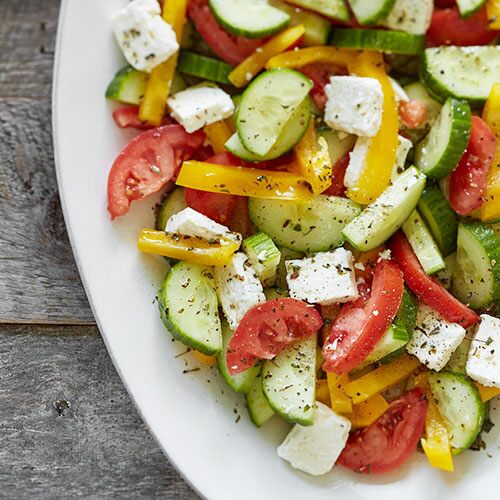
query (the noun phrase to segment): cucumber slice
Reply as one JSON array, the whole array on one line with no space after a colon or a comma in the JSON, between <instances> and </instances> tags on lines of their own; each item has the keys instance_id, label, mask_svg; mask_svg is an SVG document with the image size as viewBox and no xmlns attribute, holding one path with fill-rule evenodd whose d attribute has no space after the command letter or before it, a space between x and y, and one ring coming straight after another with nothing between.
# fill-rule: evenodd
<instances>
[{"instance_id":1,"label":"cucumber slice","mask_svg":"<svg viewBox=\"0 0 500 500\"><path fill-rule=\"evenodd\" d=\"M264 362L262 373L262 386L264 395L272 409L290 423L296 423L307 426L313 424L315 396L316 352L317 339L315 335L292 345L281 352L272 360Z\"/></svg>"},{"instance_id":2,"label":"cucumber slice","mask_svg":"<svg viewBox=\"0 0 500 500\"><path fill-rule=\"evenodd\" d=\"M403 295L402 302L393 322L378 343L374 349L359 367L361 369L373 363L380 361L398 351L409 342L415 326L418 308L410 293L405 289Z\"/></svg>"},{"instance_id":3,"label":"cucumber slice","mask_svg":"<svg viewBox=\"0 0 500 500\"><path fill-rule=\"evenodd\" d=\"M208 57L184 50L180 52L177 68L179 72L206 80L217 82L222 84L231 85L231 83L228 78L228 74L232 71L233 67L230 65L224 62L214 58Z\"/></svg>"},{"instance_id":4,"label":"cucumber slice","mask_svg":"<svg viewBox=\"0 0 500 500\"><path fill-rule=\"evenodd\" d=\"M420 128L429 129L435 123L441 111L442 106L439 102L432 98L423 84L419 82L414 82L405 86L404 90L410 99L419 101L426 105L427 109L427 115L425 121Z\"/></svg>"},{"instance_id":5,"label":"cucumber slice","mask_svg":"<svg viewBox=\"0 0 500 500\"><path fill-rule=\"evenodd\" d=\"M275 281L277 268L281 258L281 254L271 238L264 233L260 232L249 237L243 241L243 250L247 255L257 276L264 287L268 287L273 286Z\"/></svg>"},{"instance_id":6,"label":"cucumber slice","mask_svg":"<svg viewBox=\"0 0 500 500\"><path fill-rule=\"evenodd\" d=\"M418 208L429 228L443 255L446 257L455 252L456 248L458 225L455 214L441 190L436 184L431 184L426 186L418 203Z\"/></svg>"},{"instance_id":7,"label":"cucumber slice","mask_svg":"<svg viewBox=\"0 0 500 500\"><path fill-rule=\"evenodd\" d=\"M440 179L446 176L456 167L468 145L471 128L471 112L468 104L450 97L443 106L439 116L426 138L417 145L415 153L415 163L428 177Z\"/></svg>"},{"instance_id":8,"label":"cucumber slice","mask_svg":"<svg viewBox=\"0 0 500 500\"><path fill-rule=\"evenodd\" d=\"M436 273L446 267L443 257L440 252L438 247L418 211L415 209L403 225L402 228L410 244L425 272L429 275Z\"/></svg>"},{"instance_id":9,"label":"cucumber slice","mask_svg":"<svg viewBox=\"0 0 500 500\"><path fill-rule=\"evenodd\" d=\"M274 159L279 157L293 148L301 139L308 127L311 117L311 99L307 96L292 116L281 133L277 141L268 153L263 156L256 155L247 150L236 132L225 144L226 149L236 156L247 161L265 161Z\"/></svg>"},{"instance_id":10,"label":"cucumber slice","mask_svg":"<svg viewBox=\"0 0 500 500\"><path fill-rule=\"evenodd\" d=\"M466 18L471 16L479 10L486 2L486 0L457 0L457 5L462 18Z\"/></svg>"},{"instance_id":11,"label":"cucumber slice","mask_svg":"<svg viewBox=\"0 0 500 500\"><path fill-rule=\"evenodd\" d=\"M425 47L425 37L422 35L416 35L397 31L370 29L336 29L331 37L330 44L336 47L379 51L391 53L411 55L417 55L421 54Z\"/></svg>"},{"instance_id":12,"label":"cucumber slice","mask_svg":"<svg viewBox=\"0 0 500 500\"><path fill-rule=\"evenodd\" d=\"M313 85L309 79L299 72L289 69L277 69L264 72L253 81L244 92L237 112L236 123L239 138L246 149L252 153L262 156L267 155L279 139L288 122L306 98Z\"/></svg>"},{"instance_id":13,"label":"cucumber slice","mask_svg":"<svg viewBox=\"0 0 500 500\"><path fill-rule=\"evenodd\" d=\"M258 377L261 371L261 364L259 363L244 371L235 375L231 375L229 372L226 361L226 353L230 340L234 333L230 328L226 321L222 321L222 349L217 356L217 362L219 371L226 382L233 390L239 393L246 393L251 390L252 386L256 383Z\"/></svg>"},{"instance_id":14,"label":"cucumber slice","mask_svg":"<svg viewBox=\"0 0 500 500\"><path fill-rule=\"evenodd\" d=\"M281 10L275 8L265 2L260 1L240 0L209 0L209 5L212 12L219 24L231 33L249 38L259 38L269 36L281 30L287 25L291 17Z\"/></svg>"},{"instance_id":15,"label":"cucumber slice","mask_svg":"<svg viewBox=\"0 0 500 500\"><path fill-rule=\"evenodd\" d=\"M392 234L398 230L415 208L425 185L425 175L414 167L411 167L405 171L371 204L367 206L363 212L345 227L341 234L356 248L364 252L371 250L385 242Z\"/></svg>"},{"instance_id":16,"label":"cucumber slice","mask_svg":"<svg viewBox=\"0 0 500 500\"><path fill-rule=\"evenodd\" d=\"M305 9L313 11L326 17L334 20L349 21L349 12L344 0L287 0L287 2L298 7L302 7Z\"/></svg>"},{"instance_id":17,"label":"cucumber slice","mask_svg":"<svg viewBox=\"0 0 500 500\"><path fill-rule=\"evenodd\" d=\"M108 86L105 95L106 98L121 102L135 105L139 105L143 97L149 76L147 73L138 71L130 66L126 66L118 71Z\"/></svg>"},{"instance_id":18,"label":"cucumber slice","mask_svg":"<svg viewBox=\"0 0 500 500\"><path fill-rule=\"evenodd\" d=\"M361 25L370 26L378 24L382 20L389 14L397 0L348 0L351 8L357 20Z\"/></svg>"},{"instance_id":19,"label":"cucumber slice","mask_svg":"<svg viewBox=\"0 0 500 500\"><path fill-rule=\"evenodd\" d=\"M305 32L303 36L301 45L306 47L313 46L323 45L327 44L331 29L331 24L328 20L321 16L309 11L300 9L287 4L280 0L270 0L269 4L283 11L290 16L290 21L289 26L295 26L301 24L305 27Z\"/></svg>"},{"instance_id":20,"label":"cucumber slice","mask_svg":"<svg viewBox=\"0 0 500 500\"><path fill-rule=\"evenodd\" d=\"M479 106L488 98L492 85L500 80L500 46L480 46L470 47L445 46L441 47L425 49L421 71L421 78L423 82L433 95L443 101L448 97L467 100L473 105Z\"/></svg>"},{"instance_id":21,"label":"cucumber slice","mask_svg":"<svg viewBox=\"0 0 500 500\"><path fill-rule=\"evenodd\" d=\"M155 213L156 217L155 228L161 231L165 231L167 220L173 215L188 207L187 206L184 196L184 189L181 187L177 187L171 192L166 194L163 200L156 206Z\"/></svg>"},{"instance_id":22,"label":"cucumber slice","mask_svg":"<svg viewBox=\"0 0 500 500\"><path fill-rule=\"evenodd\" d=\"M466 374L466 367L469 350L471 345L472 339L466 336L462 342L453 353L445 368L446 371L450 371L452 372Z\"/></svg>"},{"instance_id":23,"label":"cucumber slice","mask_svg":"<svg viewBox=\"0 0 500 500\"><path fill-rule=\"evenodd\" d=\"M457 262L452 282L452 292L458 299L476 309L481 309L500 299L500 240L495 233L489 226L479 223L471 223L469 224L460 224L458 229L457 252Z\"/></svg>"},{"instance_id":24,"label":"cucumber slice","mask_svg":"<svg viewBox=\"0 0 500 500\"><path fill-rule=\"evenodd\" d=\"M162 321L173 337L186 345L207 355L217 354L222 348L221 324L218 311L218 303L212 271L210 267L184 262L179 262L169 271L159 292L158 304Z\"/></svg>"},{"instance_id":25,"label":"cucumber slice","mask_svg":"<svg viewBox=\"0 0 500 500\"><path fill-rule=\"evenodd\" d=\"M261 376L259 373L257 380L252 385L246 396L246 401L250 418L253 423L259 428L272 418L275 414L264 395L262 388Z\"/></svg>"},{"instance_id":26,"label":"cucumber slice","mask_svg":"<svg viewBox=\"0 0 500 500\"><path fill-rule=\"evenodd\" d=\"M342 229L361 212L361 207L347 198L320 195L307 203L293 203L276 200L258 199L254 198L249 200L249 213L253 222L259 230L269 235L276 244L300 252L319 252L326 251L330 248L340 246L343 242Z\"/></svg>"},{"instance_id":27,"label":"cucumber slice","mask_svg":"<svg viewBox=\"0 0 500 500\"><path fill-rule=\"evenodd\" d=\"M474 441L481 429L485 412L485 406L482 402L477 388L468 378L461 374L449 372L442 372L429 375L429 382L432 393L449 434L451 444L455 455L460 453L469 447Z\"/></svg>"},{"instance_id":28,"label":"cucumber slice","mask_svg":"<svg viewBox=\"0 0 500 500\"><path fill-rule=\"evenodd\" d=\"M353 149L356 141L356 135L350 135L342 134L342 139L340 133L327 127L323 127L317 131L318 137L323 137L327 142L330 160L332 165L336 164L339 160Z\"/></svg>"},{"instance_id":29,"label":"cucumber slice","mask_svg":"<svg viewBox=\"0 0 500 500\"><path fill-rule=\"evenodd\" d=\"M445 259L445 269L438 272L435 276L443 285L447 290L450 290L452 285L452 278L455 271L456 263L456 253L448 255Z\"/></svg>"},{"instance_id":30,"label":"cucumber slice","mask_svg":"<svg viewBox=\"0 0 500 500\"><path fill-rule=\"evenodd\" d=\"M278 288L268 288L264 290L264 293L267 301L273 300L279 298L285 298L289 297L288 291L286 289Z\"/></svg>"}]
</instances>

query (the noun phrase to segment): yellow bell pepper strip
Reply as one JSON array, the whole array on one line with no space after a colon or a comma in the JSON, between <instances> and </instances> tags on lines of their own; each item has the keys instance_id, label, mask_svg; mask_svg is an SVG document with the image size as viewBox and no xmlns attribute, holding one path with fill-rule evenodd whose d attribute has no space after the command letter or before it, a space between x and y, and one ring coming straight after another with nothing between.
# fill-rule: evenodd
<instances>
[{"instance_id":1,"label":"yellow bell pepper strip","mask_svg":"<svg viewBox=\"0 0 500 500\"><path fill-rule=\"evenodd\" d=\"M230 260L233 253L237 251L240 246L235 242L230 240L222 239L218 242L211 242L197 238L177 235L149 229L142 229L138 241L138 249L143 252L196 263L213 266L222 266L227 264Z\"/></svg>"},{"instance_id":2,"label":"yellow bell pepper strip","mask_svg":"<svg viewBox=\"0 0 500 500\"><path fill-rule=\"evenodd\" d=\"M296 43L305 33L304 25L300 24L287 29L279 33L272 38L261 47L257 48L255 52L238 65L234 70L229 73L228 78L234 86L240 88L245 86L263 69L271 58L283 52Z\"/></svg>"},{"instance_id":3,"label":"yellow bell pepper strip","mask_svg":"<svg viewBox=\"0 0 500 500\"><path fill-rule=\"evenodd\" d=\"M415 376L414 382L414 387L420 387L425 391L428 403L425 424L425 428L426 438L421 438L421 445L431 466L440 469L451 472L454 470L453 458L451 448L448 432L438 408L434 400L428 381L429 371L425 370Z\"/></svg>"},{"instance_id":4,"label":"yellow bell pepper strip","mask_svg":"<svg viewBox=\"0 0 500 500\"><path fill-rule=\"evenodd\" d=\"M290 172L265 170L234 166L228 166L195 161L185 161L182 166L175 184L182 186L205 191L259 198L299 201L308 201L313 197L306 179Z\"/></svg>"},{"instance_id":5,"label":"yellow bell pepper strip","mask_svg":"<svg viewBox=\"0 0 500 500\"><path fill-rule=\"evenodd\" d=\"M362 172L354 186L348 189L347 196L354 201L366 205L372 202L383 192L390 182L391 174L395 162L398 143L398 108L391 83L386 73L382 53L364 51L348 65L349 72L358 76L375 78L381 83L384 96L382 121L380 129L376 136L371 139Z\"/></svg>"},{"instance_id":6,"label":"yellow bell pepper strip","mask_svg":"<svg viewBox=\"0 0 500 500\"><path fill-rule=\"evenodd\" d=\"M325 139L322 137L317 141L315 129L314 120L311 120L306 132L294 149L298 167L298 173L308 181L312 188L314 194L320 194L326 190L332 183L332 166L329 154L328 146Z\"/></svg>"},{"instance_id":7,"label":"yellow bell pepper strip","mask_svg":"<svg viewBox=\"0 0 500 500\"><path fill-rule=\"evenodd\" d=\"M326 405L327 406L331 406L329 387L328 383L326 379L318 379L316 382L316 400Z\"/></svg>"},{"instance_id":8,"label":"yellow bell pepper strip","mask_svg":"<svg viewBox=\"0 0 500 500\"><path fill-rule=\"evenodd\" d=\"M494 160L488 173L487 180L487 186L483 202L481 206L481 219L484 221L490 221L500 217L500 83L493 84L493 86L484 108L483 113L483 118L497 138L497 147ZM499 2L499 14L500 12L500 0Z\"/></svg>"},{"instance_id":9,"label":"yellow bell pepper strip","mask_svg":"<svg viewBox=\"0 0 500 500\"><path fill-rule=\"evenodd\" d=\"M352 413L352 400L345 394L344 389L345 385L349 383L349 379L347 374L341 375L337 375L332 372L327 373L327 378L330 396L330 405L333 410L340 413Z\"/></svg>"},{"instance_id":10,"label":"yellow bell pepper strip","mask_svg":"<svg viewBox=\"0 0 500 500\"><path fill-rule=\"evenodd\" d=\"M375 395L380 393L408 377L412 372L420 366L419 360L412 356L406 355L402 355L392 362L385 365L382 365L369 373L351 382L344 387L344 391L352 400L354 404L358 404L369 399Z\"/></svg>"},{"instance_id":11,"label":"yellow bell pepper strip","mask_svg":"<svg viewBox=\"0 0 500 500\"><path fill-rule=\"evenodd\" d=\"M356 429L369 426L379 418L387 409L389 405L383 396L378 393L369 399L352 407L352 413L345 415L351 422L352 428Z\"/></svg>"},{"instance_id":12,"label":"yellow bell pepper strip","mask_svg":"<svg viewBox=\"0 0 500 500\"><path fill-rule=\"evenodd\" d=\"M356 57L361 53L355 50L337 48L326 46L315 46L292 51L288 51L273 57L267 62L266 69L283 68L299 68L309 64L334 64L340 66L345 67Z\"/></svg>"},{"instance_id":13,"label":"yellow bell pepper strip","mask_svg":"<svg viewBox=\"0 0 500 500\"><path fill-rule=\"evenodd\" d=\"M488 27L493 30L500 30L500 0L487 0L486 6L486 10L488 22Z\"/></svg>"},{"instance_id":14,"label":"yellow bell pepper strip","mask_svg":"<svg viewBox=\"0 0 500 500\"><path fill-rule=\"evenodd\" d=\"M211 124L204 127L204 131L207 137L210 142L215 153L222 153L226 151L225 144L232 134L228 126L225 122L221 120Z\"/></svg>"},{"instance_id":15,"label":"yellow bell pepper strip","mask_svg":"<svg viewBox=\"0 0 500 500\"><path fill-rule=\"evenodd\" d=\"M142 121L150 123L157 126L161 124L165 111L166 103L170 90L171 84L177 64L178 52L166 61L154 68L148 81L143 99L140 105L139 116ZM183 29L186 21L187 0L166 0L164 4L162 15L163 19L171 25L176 34L177 42L181 45Z\"/></svg>"},{"instance_id":16,"label":"yellow bell pepper strip","mask_svg":"<svg viewBox=\"0 0 500 500\"><path fill-rule=\"evenodd\" d=\"M199 362L208 366L213 366L217 363L217 358L214 356L209 356L202 353L196 350L193 351L195 357L197 358Z\"/></svg>"},{"instance_id":17,"label":"yellow bell pepper strip","mask_svg":"<svg viewBox=\"0 0 500 500\"><path fill-rule=\"evenodd\" d=\"M500 395L500 388L483 386L483 385L476 382L475 384L478 389L480 395L483 402L486 402L499 395Z\"/></svg>"}]
</instances>

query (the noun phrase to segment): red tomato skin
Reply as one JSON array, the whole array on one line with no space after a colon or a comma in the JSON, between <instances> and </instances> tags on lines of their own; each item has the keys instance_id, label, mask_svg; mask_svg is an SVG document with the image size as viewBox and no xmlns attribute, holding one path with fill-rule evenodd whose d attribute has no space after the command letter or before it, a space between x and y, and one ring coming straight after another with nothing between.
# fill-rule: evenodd
<instances>
[{"instance_id":1,"label":"red tomato skin","mask_svg":"<svg viewBox=\"0 0 500 500\"><path fill-rule=\"evenodd\" d=\"M420 101L412 99L408 101L402 101L399 106L399 115L403 124L406 128L413 129L421 127L425 121L427 117L428 110L426 105Z\"/></svg>"},{"instance_id":2,"label":"red tomato skin","mask_svg":"<svg viewBox=\"0 0 500 500\"><path fill-rule=\"evenodd\" d=\"M392 322L401 304L404 288L403 274L395 262L388 260L383 260L375 266L371 288L360 285L360 298L353 302L345 304L333 324L329 337L323 347L323 356L325 360L323 367L324 371L342 374L351 371L369 355Z\"/></svg>"},{"instance_id":3,"label":"red tomato skin","mask_svg":"<svg viewBox=\"0 0 500 500\"><path fill-rule=\"evenodd\" d=\"M201 130L193 134L189 134L179 125L167 125L146 131L133 138L117 157L112 166L108 176L108 209L112 220L128 212L132 201L141 199L160 190L175 176L176 172L182 161L190 157L204 143L205 135Z\"/></svg>"},{"instance_id":4,"label":"red tomato skin","mask_svg":"<svg viewBox=\"0 0 500 500\"><path fill-rule=\"evenodd\" d=\"M231 338L226 355L227 365L230 373L234 375L247 369L253 365L256 359L271 359L288 346L298 340L315 334L323 324L323 320L315 307L300 300L289 298L281 298L272 300L260 305L255 306L246 313Z\"/></svg>"},{"instance_id":5,"label":"red tomato skin","mask_svg":"<svg viewBox=\"0 0 500 500\"><path fill-rule=\"evenodd\" d=\"M479 117L473 115L471 133L467 149L455 170L451 173L450 180L450 204L455 211L461 215L468 215L481 206L482 202L482 198L486 190L487 184L487 175L495 157L496 147L496 137L486 123Z\"/></svg>"},{"instance_id":6,"label":"red tomato skin","mask_svg":"<svg viewBox=\"0 0 500 500\"><path fill-rule=\"evenodd\" d=\"M398 231L393 237L390 243L390 247L393 257L398 263L404 274L405 280L408 286L417 296L421 301L431 307L441 315L446 321L460 324L462 327L467 328L476 323L479 319L478 315L449 293L437 279L426 274L406 238L402 232Z\"/></svg>"},{"instance_id":7,"label":"red tomato skin","mask_svg":"<svg viewBox=\"0 0 500 500\"><path fill-rule=\"evenodd\" d=\"M498 37L499 31L488 30L488 21L485 8L483 8L467 19L462 19L457 7L439 10L435 10L433 14L431 24L427 33L427 42L429 46L452 45L463 46L486 45L490 43Z\"/></svg>"},{"instance_id":8,"label":"red tomato skin","mask_svg":"<svg viewBox=\"0 0 500 500\"><path fill-rule=\"evenodd\" d=\"M404 394L401 398L393 402L382 416L369 426L358 430L351 434L344 449L336 462L356 472L366 474L381 474L395 470L408 460L416 449L423 432L427 407L427 402L424 392L418 388Z\"/></svg>"},{"instance_id":9,"label":"red tomato skin","mask_svg":"<svg viewBox=\"0 0 500 500\"><path fill-rule=\"evenodd\" d=\"M215 221L221 224L227 225L230 220L236 204L236 196L222 193L215 193L188 188L184 188L185 201L189 207L205 215ZM239 165L238 159L229 153L220 153L205 160L208 163L227 165Z\"/></svg>"},{"instance_id":10,"label":"red tomato skin","mask_svg":"<svg viewBox=\"0 0 500 500\"><path fill-rule=\"evenodd\" d=\"M332 75L346 75L346 69L333 64L325 64L315 63L313 64L309 64L299 69L299 70L312 81L314 85L310 92L310 95L316 105L321 111L325 109L327 98L325 91L325 87L329 82Z\"/></svg>"},{"instance_id":11,"label":"red tomato skin","mask_svg":"<svg viewBox=\"0 0 500 500\"><path fill-rule=\"evenodd\" d=\"M208 0L190 0L188 6L188 12L189 16L195 25L196 29L200 35L218 57L228 63L236 66L253 53L256 48L260 47L263 43L263 39L250 39L245 37L232 35L223 29L217 22L208 5Z\"/></svg>"},{"instance_id":12,"label":"red tomato skin","mask_svg":"<svg viewBox=\"0 0 500 500\"><path fill-rule=\"evenodd\" d=\"M344 180L346 171L349 164L350 158L349 152L347 153L332 166L332 183L330 187L322 193L326 195L344 197L346 196L346 188L344 184Z\"/></svg>"},{"instance_id":13,"label":"red tomato skin","mask_svg":"<svg viewBox=\"0 0 500 500\"><path fill-rule=\"evenodd\" d=\"M143 130L147 130L157 127L147 122L141 121L139 117L139 107L132 105L130 106L126 106L116 109L112 114L114 120L116 125L121 128L134 128ZM174 122L168 117L164 117L162 125L172 124Z\"/></svg>"}]
</instances>

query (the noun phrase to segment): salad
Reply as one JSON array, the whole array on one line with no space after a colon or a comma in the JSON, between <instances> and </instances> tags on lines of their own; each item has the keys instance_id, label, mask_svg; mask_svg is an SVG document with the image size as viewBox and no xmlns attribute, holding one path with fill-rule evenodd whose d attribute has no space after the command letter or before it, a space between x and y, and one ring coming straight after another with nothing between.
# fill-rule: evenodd
<instances>
[{"instance_id":1,"label":"salad","mask_svg":"<svg viewBox=\"0 0 500 500\"><path fill-rule=\"evenodd\" d=\"M129 65L119 70L106 91L106 97L119 103L112 115L118 127L138 129L138 133L118 155L108 176L108 209L112 220L126 215L132 203L162 191L154 225L139 232L138 250L168 258L169 270L158 294L159 314L171 335L192 350L201 362L216 366L231 389L245 394L251 422L260 427L276 415L294 425L277 452L295 468L315 476L327 473L335 464L368 475L397 470L420 446L432 467L453 472L455 456L474 446L488 417L488 401L500 393L500 46L500 2L493 0L299 0L130 0L114 18L111 27Z\"/></svg>"}]
</instances>

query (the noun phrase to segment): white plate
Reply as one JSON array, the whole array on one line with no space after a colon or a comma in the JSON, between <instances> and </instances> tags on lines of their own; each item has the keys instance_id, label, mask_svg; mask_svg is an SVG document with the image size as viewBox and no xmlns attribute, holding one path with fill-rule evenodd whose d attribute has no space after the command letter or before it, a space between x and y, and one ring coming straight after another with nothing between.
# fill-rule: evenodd
<instances>
[{"instance_id":1,"label":"white plate","mask_svg":"<svg viewBox=\"0 0 500 500\"><path fill-rule=\"evenodd\" d=\"M165 269L162 259L140 255L136 248L136 239L139 228L153 225L152 202L136 203L130 214L114 223L110 222L106 210L106 178L112 161L131 135L116 128L111 117L112 105L104 99L105 88L115 72L123 63L111 33L110 18L126 0L65 0L62 6L58 37L53 100L53 123L58 180L65 217L78 266L100 329L116 368L145 421L169 458L200 494L214 500L278 499L292 500L341 498L345 500L381 498L413 500L430 499L469 499L478 494L492 492L500 466L497 450L499 424L489 435L491 459L484 453L467 453L456 460L458 472L451 476L427 467L424 458L416 456L410 464L396 474L374 478L356 475L339 468L323 478L315 479L294 471L276 455L276 446L284 437L287 427L276 419L260 430L253 427L246 414L242 399L233 395L213 370L207 369L187 374L182 373L186 368L199 366L193 357L174 357L185 349L173 341L159 320L154 298ZM241 419L236 423L235 407Z\"/></svg>"}]
</instances>

